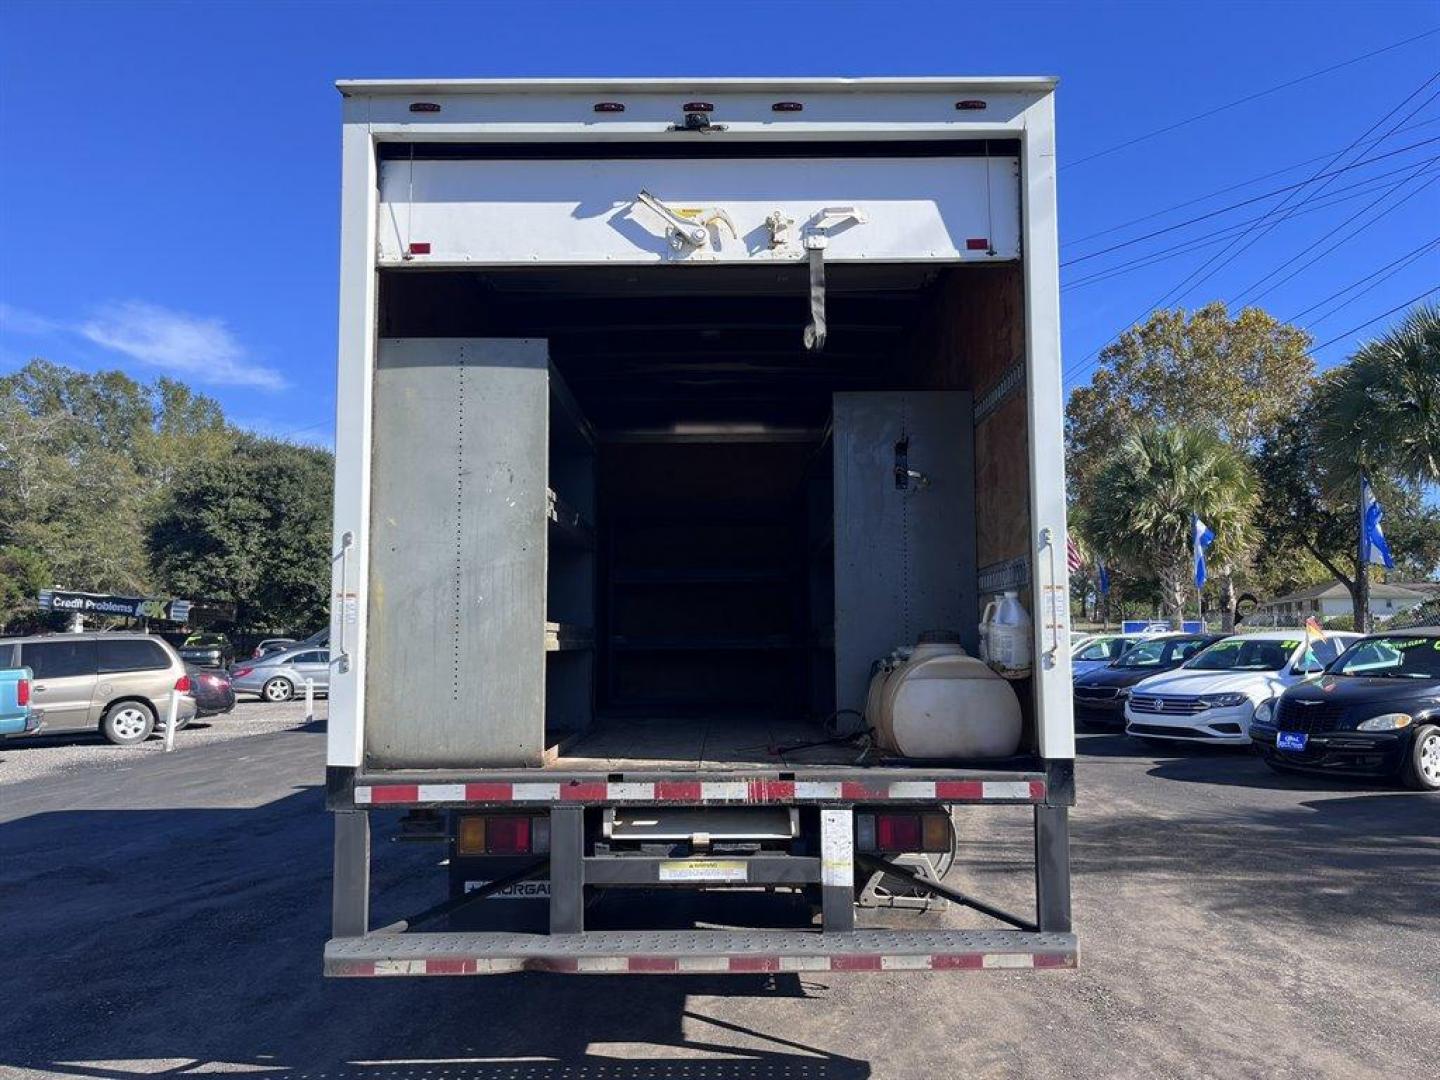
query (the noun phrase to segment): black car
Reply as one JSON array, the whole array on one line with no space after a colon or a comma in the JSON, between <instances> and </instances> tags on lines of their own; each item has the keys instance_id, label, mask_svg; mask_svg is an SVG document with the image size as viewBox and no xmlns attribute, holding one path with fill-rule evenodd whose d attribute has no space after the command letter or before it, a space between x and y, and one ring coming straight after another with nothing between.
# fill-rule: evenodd
<instances>
[{"instance_id":1,"label":"black car","mask_svg":"<svg viewBox=\"0 0 1440 1080\"><path fill-rule=\"evenodd\" d=\"M235 650L233 645L224 634L209 632L193 633L184 641L179 650L180 656L186 663L212 668L228 668L235 660Z\"/></svg>"},{"instance_id":2,"label":"black car","mask_svg":"<svg viewBox=\"0 0 1440 1080\"><path fill-rule=\"evenodd\" d=\"M191 685L191 692L196 702L198 716L211 716L232 712L236 703L236 697L229 676L224 672L192 665L186 665Z\"/></svg>"},{"instance_id":3,"label":"black car","mask_svg":"<svg viewBox=\"0 0 1440 1080\"><path fill-rule=\"evenodd\" d=\"M1172 635L1139 641L1109 665L1078 676L1073 683L1074 714L1077 724L1124 726L1124 705L1131 687L1150 676L1173 669L1193 655L1221 638L1216 635Z\"/></svg>"},{"instance_id":4,"label":"black car","mask_svg":"<svg viewBox=\"0 0 1440 1080\"><path fill-rule=\"evenodd\" d=\"M1268 765L1278 770L1378 776L1397 776L1408 786L1427 791L1440 791L1440 627L1420 627L1363 637L1331 663L1319 680L1294 685L1276 700L1258 705L1250 730L1252 740Z\"/></svg>"}]
</instances>

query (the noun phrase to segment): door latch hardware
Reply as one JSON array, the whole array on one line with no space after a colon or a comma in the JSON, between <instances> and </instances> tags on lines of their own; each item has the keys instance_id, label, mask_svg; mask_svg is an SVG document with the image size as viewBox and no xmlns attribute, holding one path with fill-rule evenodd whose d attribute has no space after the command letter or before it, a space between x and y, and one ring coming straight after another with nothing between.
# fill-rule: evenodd
<instances>
[{"instance_id":1,"label":"door latch hardware","mask_svg":"<svg viewBox=\"0 0 1440 1080\"><path fill-rule=\"evenodd\" d=\"M635 201L651 210L663 219L667 226L666 237L672 249L680 253L689 248L699 249L710 244L709 228L713 225L718 229L722 224L734 238L738 240L738 232L727 212L718 207L675 210L647 191L642 189L637 195Z\"/></svg>"}]
</instances>

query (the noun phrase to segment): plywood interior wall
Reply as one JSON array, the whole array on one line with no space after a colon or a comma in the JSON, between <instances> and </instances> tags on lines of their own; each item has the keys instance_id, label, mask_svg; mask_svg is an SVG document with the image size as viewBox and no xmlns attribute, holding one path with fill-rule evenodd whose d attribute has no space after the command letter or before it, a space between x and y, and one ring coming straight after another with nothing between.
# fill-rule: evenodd
<instances>
[{"instance_id":1,"label":"plywood interior wall","mask_svg":"<svg viewBox=\"0 0 1440 1080\"><path fill-rule=\"evenodd\" d=\"M977 404L1025 357L1023 273L1017 264L951 270L934 285L934 298L913 337L902 363L914 385L942 389L971 389ZM1023 381L1013 393L976 425L974 433L976 470L976 561L982 569L1029 553L1028 417Z\"/></svg>"}]
</instances>

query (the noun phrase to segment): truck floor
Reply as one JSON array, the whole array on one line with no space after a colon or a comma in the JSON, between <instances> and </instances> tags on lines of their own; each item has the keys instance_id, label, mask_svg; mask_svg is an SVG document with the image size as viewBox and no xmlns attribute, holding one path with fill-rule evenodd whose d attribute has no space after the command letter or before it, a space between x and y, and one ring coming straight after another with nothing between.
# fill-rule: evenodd
<instances>
[{"instance_id":1,"label":"truck floor","mask_svg":"<svg viewBox=\"0 0 1440 1080\"><path fill-rule=\"evenodd\" d=\"M861 763L859 749L852 744L799 747L831 738L819 724L798 718L722 715L711 717L624 718L613 717L600 720L594 730L561 745L558 755L550 764L552 768L614 772L656 770L712 771L730 769L752 769L756 766L862 766L879 760L874 750Z\"/></svg>"}]
</instances>

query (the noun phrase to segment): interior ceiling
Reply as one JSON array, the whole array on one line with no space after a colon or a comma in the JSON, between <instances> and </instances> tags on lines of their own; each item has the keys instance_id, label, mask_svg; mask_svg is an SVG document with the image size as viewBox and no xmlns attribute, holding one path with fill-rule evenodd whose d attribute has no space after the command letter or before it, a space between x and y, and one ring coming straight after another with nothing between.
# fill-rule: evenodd
<instances>
[{"instance_id":1,"label":"interior ceiling","mask_svg":"<svg viewBox=\"0 0 1440 1080\"><path fill-rule=\"evenodd\" d=\"M810 317L808 271L804 266L604 268L471 271L388 272L382 276L382 336L541 337L549 340L551 357L591 421L601 432L740 421L775 427L822 427L828 418L831 391L883 386L886 370L918 318L928 289L939 272L933 267L899 264L827 267L827 344L819 354L804 349L802 332Z\"/></svg>"}]
</instances>

